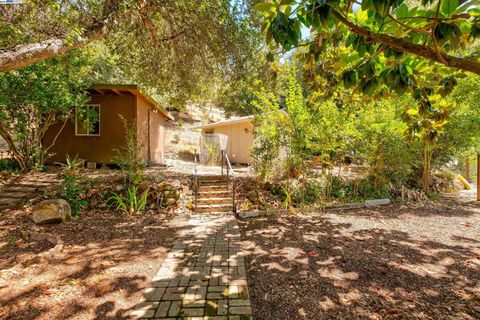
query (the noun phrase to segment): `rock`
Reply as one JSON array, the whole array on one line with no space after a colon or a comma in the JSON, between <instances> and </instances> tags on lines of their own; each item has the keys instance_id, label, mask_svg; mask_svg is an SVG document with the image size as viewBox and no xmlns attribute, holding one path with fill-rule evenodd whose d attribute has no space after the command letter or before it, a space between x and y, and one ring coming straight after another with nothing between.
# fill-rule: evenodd
<instances>
[{"instance_id":1,"label":"rock","mask_svg":"<svg viewBox=\"0 0 480 320\"><path fill-rule=\"evenodd\" d=\"M30 232L30 236L31 240L36 241L42 241L46 240L49 236L50 235L46 233L36 232Z\"/></svg>"},{"instance_id":2,"label":"rock","mask_svg":"<svg viewBox=\"0 0 480 320\"><path fill-rule=\"evenodd\" d=\"M175 205L176 203L176 199L174 198L165 198L162 203L164 204L162 205L168 206Z\"/></svg>"},{"instance_id":3,"label":"rock","mask_svg":"<svg viewBox=\"0 0 480 320\"><path fill-rule=\"evenodd\" d=\"M258 199L258 195L256 191L254 190L252 190L247 192L247 197L252 203L256 203Z\"/></svg>"},{"instance_id":4,"label":"rock","mask_svg":"<svg viewBox=\"0 0 480 320\"><path fill-rule=\"evenodd\" d=\"M365 202L365 206L369 207L381 205L385 205L390 203L390 200L387 198L383 199L379 199L367 200Z\"/></svg>"},{"instance_id":5,"label":"rock","mask_svg":"<svg viewBox=\"0 0 480 320\"><path fill-rule=\"evenodd\" d=\"M177 191L167 191L165 192L164 193L164 197L167 198L173 198L178 199L179 195L179 192Z\"/></svg>"},{"instance_id":6,"label":"rock","mask_svg":"<svg viewBox=\"0 0 480 320\"><path fill-rule=\"evenodd\" d=\"M47 200L40 203L33 207L33 212L32 217L33 221L37 224L42 223L65 222L71 220L71 210L70 206L66 200L62 199L53 199L51 200Z\"/></svg>"},{"instance_id":7,"label":"rock","mask_svg":"<svg viewBox=\"0 0 480 320\"><path fill-rule=\"evenodd\" d=\"M152 183L150 181L146 180L142 181L138 186L138 189L142 191L150 189Z\"/></svg>"}]
</instances>

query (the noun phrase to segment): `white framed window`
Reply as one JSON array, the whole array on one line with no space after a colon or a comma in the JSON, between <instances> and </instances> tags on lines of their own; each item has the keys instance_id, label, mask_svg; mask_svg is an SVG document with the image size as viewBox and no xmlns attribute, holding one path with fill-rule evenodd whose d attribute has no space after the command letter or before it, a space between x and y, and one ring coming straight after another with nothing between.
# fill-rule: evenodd
<instances>
[{"instance_id":1,"label":"white framed window","mask_svg":"<svg viewBox=\"0 0 480 320\"><path fill-rule=\"evenodd\" d=\"M100 136L101 114L101 106L98 104L90 104L85 107L85 113L80 118L76 108L75 117L75 136Z\"/></svg>"}]
</instances>

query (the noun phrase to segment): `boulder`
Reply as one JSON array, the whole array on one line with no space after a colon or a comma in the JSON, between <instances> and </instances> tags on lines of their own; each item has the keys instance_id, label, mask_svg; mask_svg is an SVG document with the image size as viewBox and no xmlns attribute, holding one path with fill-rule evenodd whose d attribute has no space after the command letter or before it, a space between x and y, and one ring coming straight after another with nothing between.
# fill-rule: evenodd
<instances>
[{"instance_id":1,"label":"boulder","mask_svg":"<svg viewBox=\"0 0 480 320\"><path fill-rule=\"evenodd\" d=\"M165 206L170 206L175 205L177 201L175 200L177 199L171 198L165 198L164 200L163 198L162 204Z\"/></svg>"},{"instance_id":2,"label":"boulder","mask_svg":"<svg viewBox=\"0 0 480 320\"><path fill-rule=\"evenodd\" d=\"M247 197L252 203L256 203L258 199L258 195L257 191L253 190L251 190L247 192Z\"/></svg>"},{"instance_id":3,"label":"boulder","mask_svg":"<svg viewBox=\"0 0 480 320\"><path fill-rule=\"evenodd\" d=\"M32 217L33 221L37 224L42 223L46 223L65 222L71 220L71 210L70 206L66 200L62 199L54 199L50 200L47 200L40 203L33 207L33 213Z\"/></svg>"}]
</instances>

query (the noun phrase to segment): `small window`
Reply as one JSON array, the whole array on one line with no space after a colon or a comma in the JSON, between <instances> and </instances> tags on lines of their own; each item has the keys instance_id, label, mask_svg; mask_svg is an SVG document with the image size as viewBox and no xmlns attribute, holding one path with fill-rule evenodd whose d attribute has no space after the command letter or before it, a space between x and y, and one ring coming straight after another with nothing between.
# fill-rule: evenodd
<instances>
[{"instance_id":1,"label":"small window","mask_svg":"<svg viewBox=\"0 0 480 320\"><path fill-rule=\"evenodd\" d=\"M100 136L101 109L100 105L87 105L81 114L78 113L78 110L76 110L75 125L75 134L78 136Z\"/></svg>"},{"instance_id":2,"label":"small window","mask_svg":"<svg viewBox=\"0 0 480 320\"><path fill-rule=\"evenodd\" d=\"M207 134L213 134L214 133L214 129L206 129L204 133Z\"/></svg>"}]
</instances>

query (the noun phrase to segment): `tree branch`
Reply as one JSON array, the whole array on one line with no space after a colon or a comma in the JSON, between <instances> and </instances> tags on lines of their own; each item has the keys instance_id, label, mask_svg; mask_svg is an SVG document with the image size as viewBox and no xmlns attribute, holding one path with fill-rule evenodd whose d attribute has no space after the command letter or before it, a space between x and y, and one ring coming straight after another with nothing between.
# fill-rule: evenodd
<instances>
[{"instance_id":1,"label":"tree branch","mask_svg":"<svg viewBox=\"0 0 480 320\"><path fill-rule=\"evenodd\" d=\"M443 59L440 59L435 50L432 49L426 46L410 43L402 39L397 38L384 34L375 33L355 24L344 17L336 11L332 9L332 15L340 22L349 27L352 32L363 36L372 41L385 44L397 50L410 53L423 58L441 63L450 67L464 71L468 71L480 75L480 63L476 61L473 61L462 58L456 57L443 53L439 53Z\"/></svg>"},{"instance_id":2,"label":"tree branch","mask_svg":"<svg viewBox=\"0 0 480 320\"><path fill-rule=\"evenodd\" d=\"M0 72L6 72L25 67L37 62L46 60L53 57L70 51L77 48L82 47L95 40L102 38L107 33L107 25L112 17L119 11L119 0L107 0L104 5L102 19L93 23L85 29L82 35L74 43L70 45L62 38L52 38L35 43L18 45L12 48L8 48L0 49Z\"/></svg>"}]
</instances>

